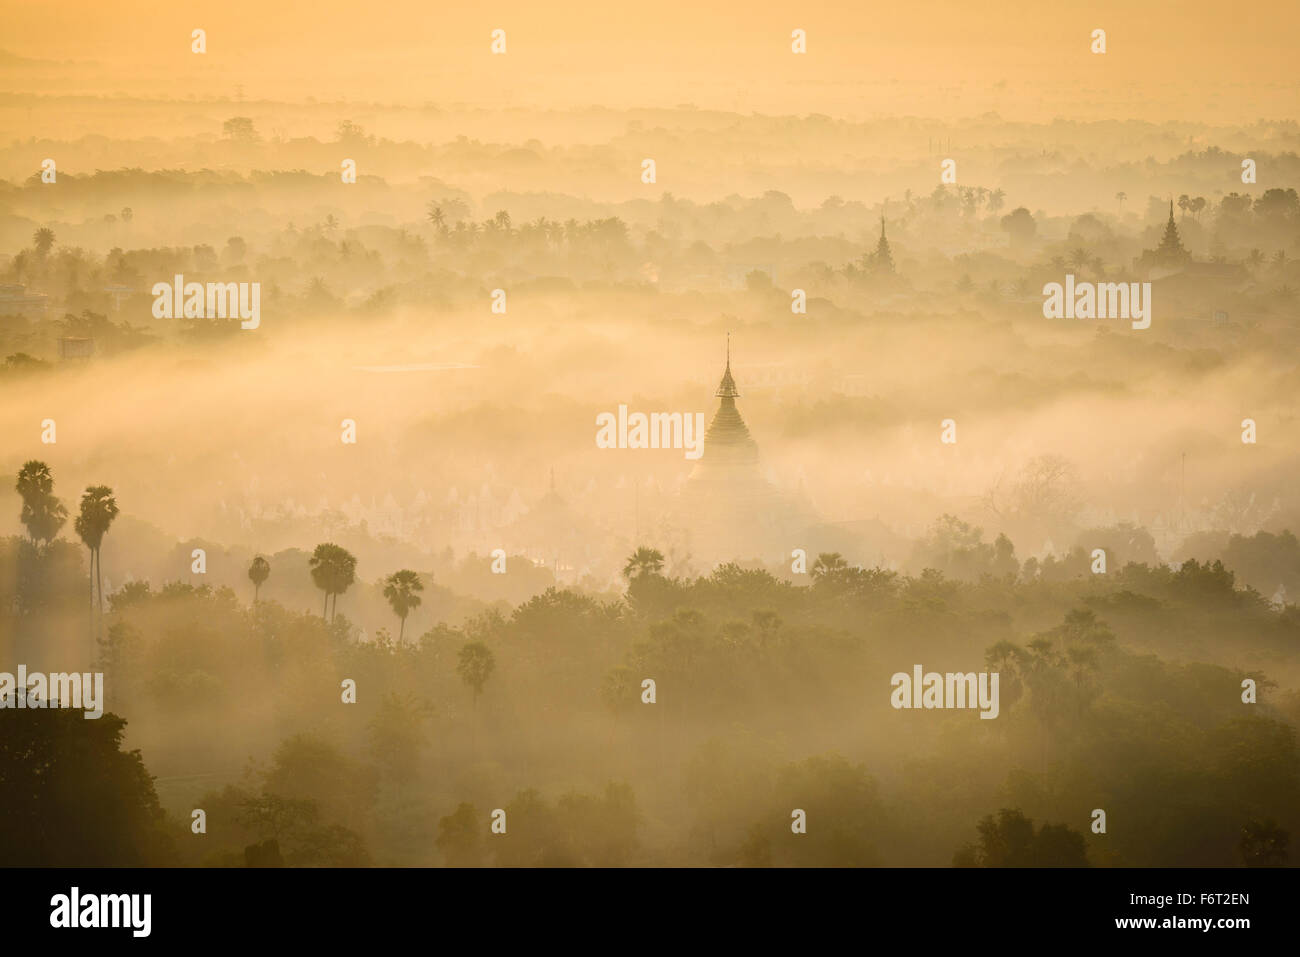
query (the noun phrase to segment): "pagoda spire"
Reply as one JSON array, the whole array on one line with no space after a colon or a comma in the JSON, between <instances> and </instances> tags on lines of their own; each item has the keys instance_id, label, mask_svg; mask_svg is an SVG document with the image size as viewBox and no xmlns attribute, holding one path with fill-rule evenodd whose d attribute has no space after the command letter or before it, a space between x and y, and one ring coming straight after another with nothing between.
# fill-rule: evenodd
<instances>
[{"instance_id":1,"label":"pagoda spire","mask_svg":"<svg viewBox=\"0 0 1300 957\"><path fill-rule=\"evenodd\" d=\"M717 411L704 437L703 455L698 469L703 468L716 474L716 468L740 465L748 467L757 462L757 448L736 405L736 399L740 394L730 368L730 336L728 332L726 351L726 365L724 373L715 395L720 399Z\"/></svg>"},{"instance_id":2,"label":"pagoda spire","mask_svg":"<svg viewBox=\"0 0 1300 957\"><path fill-rule=\"evenodd\" d=\"M882 211L881 220L881 235L876 249L869 259L870 267L880 272L893 273L895 269L890 246L886 237L885 218Z\"/></svg>"},{"instance_id":3,"label":"pagoda spire","mask_svg":"<svg viewBox=\"0 0 1300 957\"><path fill-rule=\"evenodd\" d=\"M1182 245L1173 211L1174 205L1171 198L1169 216L1164 234L1156 252L1157 260L1167 263L1175 263L1183 261L1189 258L1186 248Z\"/></svg>"},{"instance_id":4,"label":"pagoda spire","mask_svg":"<svg viewBox=\"0 0 1300 957\"><path fill-rule=\"evenodd\" d=\"M723 377L715 394L718 397L725 398L734 398L740 395L733 378L730 368L730 332L727 333L726 354L726 365Z\"/></svg>"}]
</instances>

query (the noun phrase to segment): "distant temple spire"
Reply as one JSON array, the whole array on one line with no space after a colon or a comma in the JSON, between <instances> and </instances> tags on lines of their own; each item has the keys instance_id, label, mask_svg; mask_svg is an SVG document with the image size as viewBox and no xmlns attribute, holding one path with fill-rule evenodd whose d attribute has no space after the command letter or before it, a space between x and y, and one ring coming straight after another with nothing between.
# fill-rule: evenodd
<instances>
[{"instance_id":1,"label":"distant temple spire","mask_svg":"<svg viewBox=\"0 0 1300 957\"><path fill-rule=\"evenodd\" d=\"M885 218L882 212L881 219L881 229L880 238L872 260L872 264L878 271L893 273L894 267L890 246L886 237L885 224Z\"/></svg>"},{"instance_id":2,"label":"distant temple spire","mask_svg":"<svg viewBox=\"0 0 1300 957\"><path fill-rule=\"evenodd\" d=\"M717 397L734 399L740 395L733 378L730 368L730 332L727 333L726 354L726 365L723 377L715 394Z\"/></svg>"},{"instance_id":3,"label":"distant temple spire","mask_svg":"<svg viewBox=\"0 0 1300 957\"><path fill-rule=\"evenodd\" d=\"M673 524L684 531L695 559L710 564L756 558L766 561L778 560L789 553L788 542L803 540L802 531L815 522L811 512L785 494L774 484L763 465L759 449L737 407L738 390L732 374L728 340L725 369L718 391L718 409L705 433L702 452L673 505Z\"/></svg>"},{"instance_id":4,"label":"distant temple spire","mask_svg":"<svg viewBox=\"0 0 1300 957\"><path fill-rule=\"evenodd\" d=\"M716 466L730 464L749 464L757 462L757 448L736 406L735 400L740 394L730 368L729 332L728 334L725 371L715 395L721 399L716 413L705 435L702 460L697 467L711 470Z\"/></svg>"},{"instance_id":5,"label":"distant temple spire","mask_svg":"<svg viewBox=\"0 0 1300 957\"><path fill-rule=\"evenodd\" d=\"M1176 263L1184 261L1190 257L1181 242L1174 216L1174 205L1171 198L1168 219L1163 237L1155 252L1155 257L1158 262L1165 263Z\"/></svg>"}]
</instances>

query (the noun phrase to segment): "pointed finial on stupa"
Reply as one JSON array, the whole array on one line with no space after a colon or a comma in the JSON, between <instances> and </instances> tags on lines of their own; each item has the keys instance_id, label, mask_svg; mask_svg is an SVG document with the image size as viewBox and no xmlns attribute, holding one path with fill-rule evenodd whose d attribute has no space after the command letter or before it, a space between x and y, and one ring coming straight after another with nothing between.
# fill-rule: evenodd
<instances>
[{"instance_id":1,"label":"pointed finial on stupa","mask_svg":"<svg viewBox=\"0 0 1300 957\"><path fill-rule=\"evenodd\" d=\"M737 397L739 394L730 370L730 332L727 333L726 356L726 366L722 380L715 395L719 397Z\"/></svg>"}]
</instances>

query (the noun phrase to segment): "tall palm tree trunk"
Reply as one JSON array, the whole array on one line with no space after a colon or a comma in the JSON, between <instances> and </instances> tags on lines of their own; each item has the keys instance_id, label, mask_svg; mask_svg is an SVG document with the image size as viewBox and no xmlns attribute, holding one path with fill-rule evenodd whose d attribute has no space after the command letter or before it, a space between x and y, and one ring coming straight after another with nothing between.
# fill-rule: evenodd
<instances>
[{"instance_id":1,"label":"tall palm tree trunk","mask_svg":"<svg viewBox=\"0 0 1300 957\"><path fill-rule=\"evenodd\" d=\"M96 593L95 570L95 554L93 548L88 548L89 554L88 577L90 594L89 615L89 629L93 647L96 636Z\"/></svg>"},{"instance_id":2,"label":"tall palm tree trunk","mask_svg":"<svg viewBox=\"0 0 1300 957\"><path fill-rule=\"evenodd\" d=\"M326 589L325 594L322 615L323 619L327 619L328 613L328 609L329 593Z\"/></svg>"},{"instance_id":3,"label":"tall palm tree trunk","mask_svg":"<svg viewBox=\"0 0 1300 957\"><path fill-rule=\"evenodd\" d=\"M102 582L102 564L100 556L101 550L98 546L95 550L95 561L97 588L99 593L99 629L100 635L102 638L102 630L103 608L104 600Z\"/></svg>"},{"instance_id":4,"label":"tall palm tree trunk","mask_svg":"<svg viewBox=\"0 0 1300 957\"><path fill-rule=\"evenodd\" d=\"M403 643L404 628L406 617L402 616L400 619L399 634L399 645Z\"/></svg>"}]
</instances>

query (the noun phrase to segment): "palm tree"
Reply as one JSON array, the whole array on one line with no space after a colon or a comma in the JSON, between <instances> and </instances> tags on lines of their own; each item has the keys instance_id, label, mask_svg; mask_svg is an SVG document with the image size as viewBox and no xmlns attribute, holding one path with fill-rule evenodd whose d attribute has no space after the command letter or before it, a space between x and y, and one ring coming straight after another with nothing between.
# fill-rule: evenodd
<instances>
[{"instance_id":1,"label":"palm tree","mask_svg":"<svg viewBox=\"0 0 1300 957\"><path fill-rule=\"evenodd\" d=\"M253 559L248 570L248 576L255 586L254 604L257 603L261 585L268 579L270 572L269 562L263 557L259 555Z\"/></svg>"},{"instance_id":2,"label":"palm tree","mask_svg":"<svg viewBox=\"0 0 1300 957\"><path fill-rule=\"evenodd\" d=\"M447 229L446 222L446 217L442 207L434 201L430 201L427 205L427 209L426 218L434 227L439 234L445 233Z\"/></svg>"},{"instance_id":3,"label":"palm tree","mask_svg":"<svg viewBox=\"0 0 1300 957\"><path fill-rule=\"evenodd\" d=\"M43 227L36 230L33 237L33 241L38 258L45 259L55 242L55 233L48 227Z\"/></svg>"},{"instance_id":4,"label":"palm tree","mask_svg":"<svg viewBox=\"0 0 1300 957\"><path fill-rule=\"evenodd\" d=\"M327 545L322 544L317 546L309 562L310 571L313 582L324 594L322 617L328 619L328 607L331 585L330 567L327 563L328 559Z\"/></svg>"},{"instance_id":5,"label":"palm tree","mask_svg":"<svg viewBox=\"0 0 1300 957\"><path fill-rule=\"evenodd\" d=\"M348 589L356 580L355 570L357 562L356 558L345 550L340 548L336 566L337 571L335 583L331 620L337 615L337 597Z\"/></svg>"},{"instance_id":6,"label":"palm tree","mask_svg":"<svg viewBox=\"0 0 1300 957\"><path fill-rule=\"evenodd\" d=\"M630 556L622 572L623 576L630 581L646 575L659 575L664 567L664 555L657 550L643 546L638 548L634 554Z\"/></svg>"},{"instance_id":7,"label":"palm tree","mask_svg":"<svg viewBox=\"0 0 1300 957\"><path fill-rule=\"evenodd\" d=\"M617 666L605 675L600 690L601 700L614 717L614 724L611 728L611 741L613 734L613 729L617 724L619 716L627 710L634 700L636 684L632 670L625 666Z\"/></svg>"},{"instance_id":8,"label":"palm tree","mask_svg":"<svg viewBox=\"0 0 1300 957\"><path fill-rule=\"evenodd\" d=\"M457 673L461 678L473 691L473 707L476 714L477 699L494 668L495 662L493 653L487 645L479 640L464 645L458 655ZM472 731L472 749L476 749L477 721L475 719Z\"/></svg>"},{"instance_id":9,"label":"palm tree","mask_svg":"<svg viewBox=\"0 0 1300 957\"><path fill-rule=\"evenodd\" d=\"M53 494L53 478L48 465L42 461L32 460L24 464L19 473L15 488L22 498L21 522L25 525L34 546L40 547L44 543L51 542L66 521L68 511Z\"/></svg>"},{"instance_id":10,"label":"palm tree","mask_svg":"<svg viewBox=\"0 0 1300 957\"><path fill-rule=\"evenodd\" d=\"M1091 263L1092 257L1088 250L1082 247L1076 247L1071 253L1068 261L1071 267L1081 272L1085 268Z\"/></svg>"},{"instance_id":11,"label":"palm tree","mask_svg":"<svg viewBox=\"0 0 1300 957\"><path fill-rule=\"evenodd\" d=\"M1001 640L985 651L985 661L991 670L998 672L1001 677L1003 699L1010 705L1014 704L1023 691L1023 673L1026 666L1026 654L1020 647L1007 640Z\"/></svg>"},{"instance_id":12,"label":"palm tree","mask_svg":"<svg viewBox=\"0 0 1300 957\"><path fill-rule=\"evenodd\" d=\"M52 473L46 463L36 460L29 460L19 471L15 488L23 499L25 512L29 503L34 503L42 496L51 494L53 487ZM35 539L30 526L29 533ZM24 524L28 524L24 517Z\"/></svg>"},{"instance_id":13,"label":"palm tree","mask_svg":"<svg viewBox=\"0 0 1300 957\"><path fill-rule=\"evenodd\" d=\"M1123 204L1127 198L1127 194L1122 191L1115 193L1115 198L1119 205L1120 211L1120 215L1122 218L1123 208Z\"/></svg>"},{"instance_id":14,"label":"palm tree","mask_svg":"<svg viewBox=\"0 0 1300 957\"><path fill-rule=\"evenodd\" d=\"M329 613L331 595L335 597L334 609L336 614L337 595L345 591L355 580L356 558L340 546L330 543L324 543L317 546L309 562L313 583L325 593L323 618Z\"/></svg>"},{"instance_id":15,"label":"palm tree","mask_svg":"<svg viewBox=\"0 0 1300 957\"><path fill-rule=\"evenodd\" d=\"M810 573L811 578L815 581L833 578L839 573L849 568L847 563L839 552L833 553L820 553L815 561Z\"/></svg>"},{"instance_id":16,"label":"palm tree","mask_svg":"<svg viewBox=\"0 0 1300 957\"><path fill-rule=\"evenodd\" d=\"M87 488L83 494L80 505L80 512L74 522L74 529L91 553L92 593L92 613L94 604L94 590L98 590L100 620L102 624L103 608L102 573L100 554L103 537L120 511L110 488L106 486L93 486Z\"/></svg>"},{"instance_id":17,"label":"palm tree","mask_svg":"<svg viewBox=\"0 0 1300 957\"><path fill-rule=\"evenodd\" d=\"M494 654L488 646L481 641L472 641L463 646L458 655L457 673L472 690L475 704L495 666Z\"/></svg>"},{"instance_id":18,"label":"palm tree","mask_svg":"<svg viewBox=\"0 0 1300 957\"><path fill-rule=\"evenodd\" d=\"M423 584L417 573L407 568L394 573L386 581L383 593L395 613L400 618L399 637L399 645L403 639L405 621L410 611L420 606L422 600L417 593L423 591Z\"/></svg>"}]
</instances>

